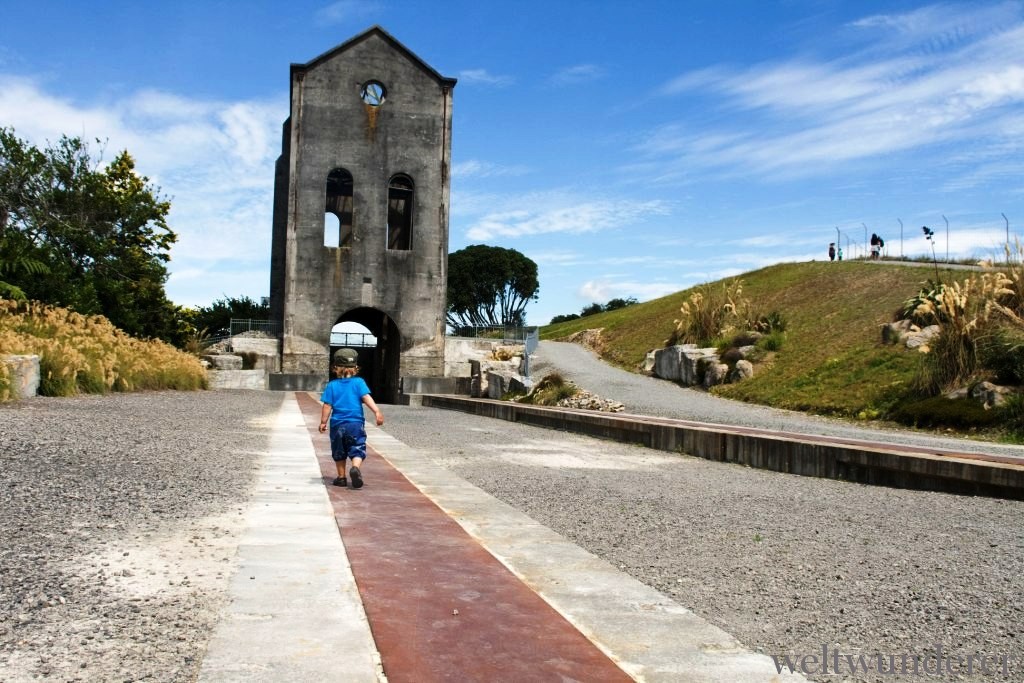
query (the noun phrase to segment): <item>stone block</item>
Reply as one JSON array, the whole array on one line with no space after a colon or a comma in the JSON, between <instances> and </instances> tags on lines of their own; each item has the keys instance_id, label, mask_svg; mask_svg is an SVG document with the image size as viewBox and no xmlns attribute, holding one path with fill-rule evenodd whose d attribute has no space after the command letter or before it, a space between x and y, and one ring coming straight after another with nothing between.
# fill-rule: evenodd
<instances>
[{"instance_id":1,"label":"stone block","mask_svg":"<svg viewBox=\"0 0 1024 683\"><path fill-rule=\"evenodd\" d=\"M501 399L506 392L506 378L498 373L488 372L486 375L487 384L486 391L486 397L493 399Z\"/></svg>"},{"instance_id":2,"label":"stone block","mask_svg":"<svg viewBox=\"0 0 1024 683\"><path fill-rule=\"evenodd\" d=\"M40 357L36 355L12 355L2 357L2 361L6 366L11 382L12 393L14 398L29 398L37 395L40 384Z\"/></svg>"},{"instance_id":3,"label":"stone block","mask_svg":"<svg viewBox=\"0 0 1024 683\"><path fill-rule=\"evenodd\" d=\"M721 363L709 363L706 367L704 377L703 385L705 388L725 383L728 375L729 369L728 365Z\"/></svg>"},{"instance_id":4,"label":"stone block","mask_svg":"<svg viewBox=\"0 0 1024 683\"><path fill-rule=\"evenodd\" d=\"M202 356L202 359L208 361L213 370L242 370L243 366L243 360L241 356L230 354L210 354Z\"/></svg>"},{"instance_id":5,"label":"stone block","mask_svg":"<svg viewBox=\"0 0 1024 683\"><path fill-rule=\"evenodd\" d=\"M264 390L268 389L267 373L263 370L239 370L212 370L208 371L209 388L213 390L236 389Z\"/></svg>"}]
</instances>

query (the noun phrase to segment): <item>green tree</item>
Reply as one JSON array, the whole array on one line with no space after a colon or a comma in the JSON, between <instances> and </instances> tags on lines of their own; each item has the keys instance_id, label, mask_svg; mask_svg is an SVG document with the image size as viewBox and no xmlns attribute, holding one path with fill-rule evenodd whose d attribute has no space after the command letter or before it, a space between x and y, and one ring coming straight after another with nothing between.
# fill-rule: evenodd
<instances>
[{"instance_id":1,"label":"green tree","mask_svg":"<svg viewBox=\"0 0 1024 683\"><path fill-rule=\"evenodd\" d=\"M525 323L525 310L528 303L536 300L539 287L536 263L516 250L482 245L472 245L449 255L447 290L447 323L453 327L521 325Z\"/></svg>"},{"instance_id":2,"label":"green tree","mask_svg":"<svg viewBox=\"0 0 1024 683\"><path fill-rule=\"evenodd\" d=\"M232 318L238 319L265 320L269 317L269 305L260 303L247 296L235 297L226 297L216 300L209 306L197 308L193 323L197 330L205 332L213 336L224 336L230 333L230 322Z\"/></svg>"},{"instance_id":3,"label":"green tree","mask_svg":"<svg viewBox=\"0 0 1024 683\"><path fill-rule=\"evenodd\" d=\"M0 273L8 287L13 287L29 298L91 314L100 313L130 335L176 341L178 310L165 295L167 252L177 238L165 220L171 207L145 177L136 173L134 161L127 151L120 152L102 171L100 160L94 160L87 145L79 138L63 137L43 151L17 138L12 130L0 128Z\"/></svg>"}]
</instances>

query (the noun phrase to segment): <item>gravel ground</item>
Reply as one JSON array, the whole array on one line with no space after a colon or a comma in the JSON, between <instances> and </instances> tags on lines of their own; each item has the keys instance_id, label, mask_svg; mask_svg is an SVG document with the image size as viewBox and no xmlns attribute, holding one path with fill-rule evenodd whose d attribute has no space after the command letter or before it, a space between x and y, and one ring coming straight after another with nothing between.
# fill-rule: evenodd
<instances>
[{"instance_id":1,"label":"gravel ground","mask_svg":"<svg viewBox=\"0 0 1024 683\"><path fill-rule=\"evenodd\" d=\"M119 681L194 681L227 588L244 512L261 456L267 452L271 422L284 396L268 392L161 392L68 398L38 398L0 407L0 636L0 680Z\"/></svg>"},{"instance_id":2,"label":"gravel ground","mask_svg":"<svg viewBox=\"0 0 1024 683\"><path fill-rule=\"evenodd\" d=\"M436 409L386 405L384 430L467 480L695 612L761 653L778 655L821 654L823 644L844 655L893 656L934 654L933 643L957 655L1013 655L1006 675L949 676L930 680L1021 681L1024 677L1024 534L1024 503L874 487L762 471ZM853 676L846 667L840 676L809 676L820 681L919 681L921 676Z\"/></svg>"},{"instance_id":3,"label":"gravel ground","mask_svg":"<svg viewBox=\"0 0 1024 683\"><path fill-rule=\"evenodd\" d=\"M731 633L753 649L771 655L821 654L822 646L852 657L883 655L886 669L891 654L902 671L902 655L935 656L937 643L947 654L968 655L1011 656L1005 677L994 659L987 660L988 676L974 660L974 675L925 676L935 663L908 675L855 675L841 657L842 674L809 676L820 681L1024 680L1024 503L876 487L762 471L462 414L430 409L388 406L385 430L454 472ZM900 441L1020 455L1024 449L909 432L879 430L788 412L736 403L611 368L577 345L543 342L534 365L534 378L556 368L583 388L624 403L631 412L859 438L894 438Z\"/></svg>"},{"instance_id":4,"label":"gravel ground","mask_svg":"<svg viewBox=\"0 0 1024 683\"><path fill-rule=\"evenodd\" d=\"M1024 503L870 487L755 470L439 410L386 405L386 430L458 474L722 627L755 649L770 654L816 654L825 645L846 655L930 654L936 642L949 654L1013 655L1006 677L992 664L993 675L931 676L931 680L1024 681L1024 533ZM227 588L246 505L282 393L233 392L164 392L61 399L37 398L0 409L0 681L193 681ZM544 344L534 372L560 366L584 388L625 403L629 411L777 428L864 436L862 427L734 403L608 368L575 346ZM821 681L920 680L921 676L856 676L846 670L839 676L818 676ZM937 438L909 432L896 435L904 440ZM943 440L961 449L976 442Z\"/></svg>"}]
</instances>

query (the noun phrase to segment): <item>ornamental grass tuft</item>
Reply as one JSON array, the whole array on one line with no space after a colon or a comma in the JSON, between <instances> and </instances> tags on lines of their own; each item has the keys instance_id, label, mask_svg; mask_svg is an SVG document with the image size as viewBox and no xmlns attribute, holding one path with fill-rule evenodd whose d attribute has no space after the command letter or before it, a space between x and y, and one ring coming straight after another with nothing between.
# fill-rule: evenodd
<instances>
[{"instance_id":1,"label":"ornamental grass tuft","mask_svg":"<svg viewBox=\"0 0 1024 683\"><path fill-rule=\"evenodd\" d=\"M74 394L166 389L185 390L206 389L207 373L197 358L158 340L142 340L132 337L115 327L104 316L80 314L67 309L30 301L0 300L0 355L40 355L40 394L50 396L70 396ZM6 366L0 363L0 402L15 398Z\"/></svg>"}]
</instances>

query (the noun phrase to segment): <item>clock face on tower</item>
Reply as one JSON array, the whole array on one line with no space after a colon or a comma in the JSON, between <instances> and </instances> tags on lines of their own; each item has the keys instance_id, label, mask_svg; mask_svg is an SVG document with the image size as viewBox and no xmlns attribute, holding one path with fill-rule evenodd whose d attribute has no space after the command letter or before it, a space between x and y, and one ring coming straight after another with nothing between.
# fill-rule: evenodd
<instances>
[{"instance_id":1,"label":"clock face on tower","mask_svg":"<svg viewBox=\"0 0 1024 683\"><path fill-rule=\"evenodd\" d=\"M375 80L370 80L362 85L360 91L360 97L365 104L375 107L382 105L386 96L386 90L383 84Z\"/></svg>"}]
</instances>

